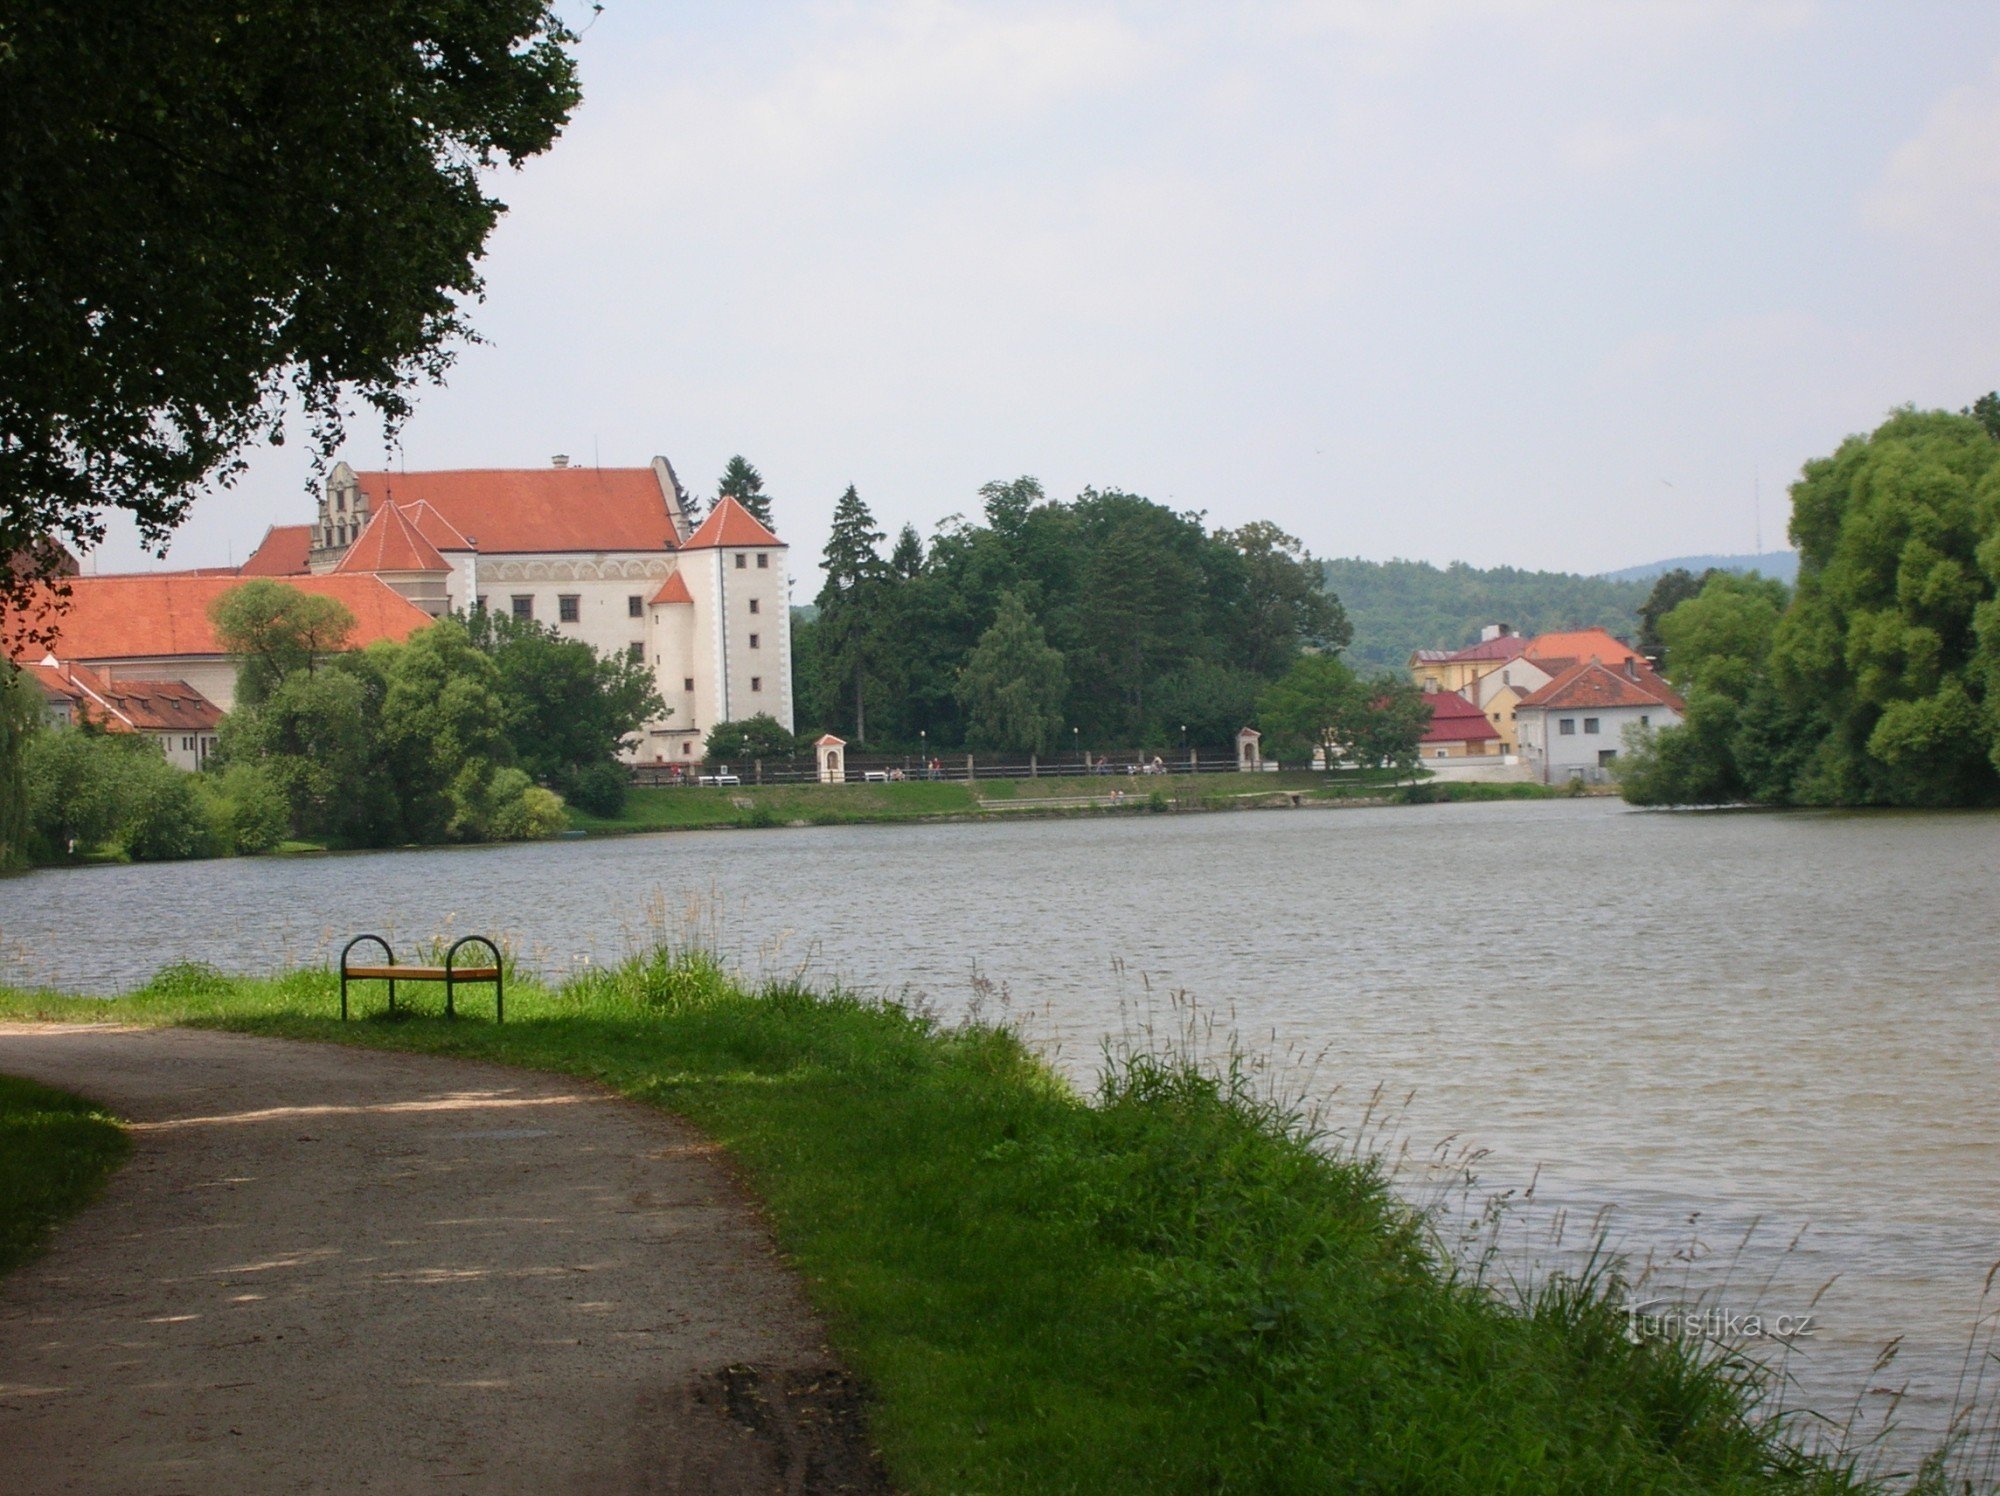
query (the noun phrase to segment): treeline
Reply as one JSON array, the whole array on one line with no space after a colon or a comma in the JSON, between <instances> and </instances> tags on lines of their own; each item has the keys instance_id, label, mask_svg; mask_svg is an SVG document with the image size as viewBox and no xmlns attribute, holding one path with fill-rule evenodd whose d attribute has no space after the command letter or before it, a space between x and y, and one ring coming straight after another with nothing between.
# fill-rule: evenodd
<instances>
[{"instance_id":1,"label":"treeline","mask_svg":"<svg viewBox=\"0 0 2000 1496\"><path fill-rule=\"evenodd\" d=\"M664 711L643 664L602 654L541 624L486 614L440 620L404 641L349 648L354 619L338 601L257 579L218 598L213 615L219 638L240 660L234 709L221 721L218 749L198 775L173 768L154 743L85 721L75 728L38 727L39 701L21 676L8 683L8 716L19 780L0 788L20 829L6 844L17 860L53 861L93 851L147 860L264 852L290 840L344 848L545 837L566 828L565 798L605 815L623 805L628 775L615 754L640 724Z\"/></svg>"},{"instance_id":2,"label":"treeline","mask_svg":"<svg viewBox=\"0 0 2000 1496\"><path fill-rule=\"evenodd\" d=\"M1211 532L1198 514L1180 513L1133 494L1087 489L1071 502L1050 501L1033 477L984 486L981 523L954 516L927 543L908 525L890 546L864 501L849 487L836 508L816 614L793 634L798 719L872 749L967 748L1039 754L1133 746L1224 745L1254 716L1260 692L1307 650L1339 650L1349 639L1348 619L1320 582L1319 565L1297 540L1267 522Z\"/></svg>"},{"instance_id":3,"label":"treeline","mask_svg":"<svg viewBox=\"0 0 2000 1496\"><path fill-rule=\"evenodd\" d=\"M1340 598L1354 635L1346 654L1362 670L1403 670L1416 649L1462 647L1476 641L1484 624L1505 622L1523 634L1601 627L1620 637L1630 636L1653 581L1613 581L1595 577L1503 567L1480 569L1457 561L1444 568L1408 560L1377 562L1346 558L1321 562L1326 587Z\"/></svg>"},{"instance_id":4,"label":"treeline","mask_svg":"<svg viewBox=\"0 0 2000 1496\"><path fill-rule=\"evenodd\" d=\"M2000 426L2000 395L1988 395L1964 413L1900 409L1870 435L1850 437L1832 456L1809 463L1792 489L1791 537L1801 556L1796 589L1775 581L1716 574L1657 622L1670 676L1689 701L1685 723L1645 739L1621 760L1623 792L1633 803L1947 806L2000 804Z\"/></svg>"}]
</instances>

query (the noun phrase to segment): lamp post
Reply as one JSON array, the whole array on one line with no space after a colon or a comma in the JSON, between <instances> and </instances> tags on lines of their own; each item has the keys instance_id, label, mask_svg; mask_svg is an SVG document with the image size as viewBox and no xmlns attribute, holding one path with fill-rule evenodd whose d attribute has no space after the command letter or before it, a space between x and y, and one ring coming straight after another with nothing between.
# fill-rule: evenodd
<instances>
[{"instance_id":1,"label":"lamp post","mask_svg":"<svg viewBox=\"0 0 2000 1496\"><path fill-rule=\"evenodd\" d=\"M930 761L927 749L927 729L920 729L920 746L921 768L927 781L930 777Z\"/></svg>"},{"instance_id":2,"label":"lamp post","mask_svg":"<svg viewBox=\"0 0 2000 1496\"><path fill-rule=\"evenodd\" d=\"M1080 772L1084 772L1080 743L1080 727L1072 725L1073 751L1078 758Z\"/></svg>"},{"instance_id":3,"label":"lamp post","mask_svg":"<svg viewBox=\"0 0 2000 1496\"><path fill-rule=\"evenodd\" d=\"M1180 729L1181 735L1181 742L1182 756L1184 760L1188 759L1188 745L1187 728L1185 724L1182 724Z\"/></svg>"}]
</instances>

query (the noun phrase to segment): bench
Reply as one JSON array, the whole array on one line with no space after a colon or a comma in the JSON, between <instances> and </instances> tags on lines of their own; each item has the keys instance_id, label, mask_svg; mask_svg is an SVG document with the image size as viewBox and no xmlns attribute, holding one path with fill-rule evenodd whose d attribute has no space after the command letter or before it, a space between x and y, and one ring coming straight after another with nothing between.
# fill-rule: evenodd
<instances>
[{"instance_id":1,"label":"bench","mask_svg":"<svg viewBox=\"0 0 2000 1496\"><path fill-rule=\"evenodd\" d=\"M445 986L445 1017L455 1018L455 989L460 983L492 984L495 992L496 1024L504 1021L504 963L496 944L486 937L473 935L460 938L448 948L442 965L399 965L387 940L377 935L365 934L352 939L343 950L340 963L341 1020L349 1020L349 981L382 980L388 982L388 1010L393 1013L396 1007L396 986L398 982L439 982ZM350 959L356 947L370 941L382 949L384 965L357 965ZM458 965L458 953L465 945L484 945L488 959L480 964Z\"/></svg>"}]
</instances>

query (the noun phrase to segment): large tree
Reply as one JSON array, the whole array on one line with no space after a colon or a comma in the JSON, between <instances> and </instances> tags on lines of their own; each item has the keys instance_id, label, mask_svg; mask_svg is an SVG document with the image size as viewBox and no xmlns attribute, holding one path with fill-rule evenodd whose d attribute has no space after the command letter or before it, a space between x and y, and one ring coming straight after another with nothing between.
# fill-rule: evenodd
<instances>
[{"instance_id":1,"label":"large tree","mask_svg":"<svg viewBox=\"0 0 2000 1496\"><path fill-rule=\"evenodd\" d=\"M257 578L219 595L210 606L210 616L221 644L239 659L235 699L238 706L255 706L263 702L293 673L313 674L320 661L346 650L356 620L338 599L312 594L273 579Z\"/></svg>"},{"instance_id":2,"label":"large tree","mask_svg":"<svg viewBox=\"0 0 2000 1496\"><path fill-rule=\"evenodd\" d=\"M586 796L594 795L602 769L612 767L619 753L632 745L643 723L668 716L649 666L623 652L603 656L583 641L562 636L553 625L476 610L466 623L474 643L494 660L504 712L504 725L514 762L537 781L575 799L580 785L591 784Z\"/></svg>"},{"instance_id":3,"label":"large tree","mask_svg":"<svg viewBox=\"0 0 2000 1496\"><path fill-rule=\"evenodd\" d=\"M817 642L822 674L833 699L852 707L851 717L841 712L857 743L866 743L866 706L871 682L879 676L886 621L879 607L885 593L886 570L878 549L886 537L852 484L837 502L823 559L825 581L818 597Z\"/></svg>"},{"instance_id":4,"label":"large tree","mask_svg":"<svg viewBox=\"0 0 2000 1496\"><path fill-rule=\"evenodd\" d=\"M233 476L250 441L281 435L287 407L302 408L322 454L339 442L344 406L362 400L393 425L408 413L410 385L442 374L482 285L474 266L504 205L487 192L490 166L518 163L550 146L579 97L568 32L545 0L258 0L11 0L0 16L0 554L29 555L50 536L85 550L102 538L106 511L128 512L149 544L163 545L201 485ZM24 596L23 575L0 567L0 597Z\"/></svg>"},{"instance_id":5,"label":"large tree","mask_svg":"<svg viewBox=\"0 0 2000 1496\"><path fill-rule=\"evenodd\" d=\"M967 713L968 740L976 747L1047 755L1062 732L1066 680L1063 654L1052 647L1017 595L1004 594L993 625L982 635L959 677L956 692Z\"/></svg>"}]
</instances>

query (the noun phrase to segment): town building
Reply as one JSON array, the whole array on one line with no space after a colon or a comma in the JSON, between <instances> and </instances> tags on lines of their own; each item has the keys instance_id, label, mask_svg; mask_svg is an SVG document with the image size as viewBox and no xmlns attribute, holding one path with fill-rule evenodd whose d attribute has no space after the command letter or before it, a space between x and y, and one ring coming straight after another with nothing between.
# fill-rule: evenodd
<instances>
[{"instance_id":1,"label":"town building","mask_svg":"<svg viewBox=\"0 0 2000 1496\"><path fill-rule=\"evenodd\" d=\"M1419 742L1420 754L1427 760L1484 756L1498 751L1500 735L1477 704L1452 691L1433 690L1425 692L1424 699L1432 714Z\"/></svg>"},{"instance_id":2,"label":"town building","mask_svg":"<svg viewBox=\"0 0 2000 1496\"><path fill-rule=\"evenodd\" d=\"M1575 662L1547 684L1522 699L1516 709L1520 750L1533 778L1546 785L1576 779L1599 783L1608 779L1629 727L1658 728L1680 724L1686 705L1643 659L1636 656L1615 665L1591 657Z\"/></svg>"}]
</instances>

